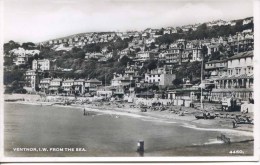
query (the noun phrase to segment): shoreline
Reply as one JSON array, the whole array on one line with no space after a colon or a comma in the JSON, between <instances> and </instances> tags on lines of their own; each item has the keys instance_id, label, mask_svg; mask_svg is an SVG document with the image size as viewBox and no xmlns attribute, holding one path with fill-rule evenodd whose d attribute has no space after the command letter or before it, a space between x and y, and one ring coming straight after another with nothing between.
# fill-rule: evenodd
<instances>
[{"instance_id":1,"label":"shoreline","mask_svg":"<svg viewBox=\"0 0 260 165\"><path fill-rule=\"evenodd\" d=\"M229 133L234 134L234 133L238 133L242 135L243 136L250 136L254 137L253 134L253 130L233 129L232 128L227 126L226 123L223 125L219 125L219 122L216 126L215 124L217 119L209 120L211 119L206 120L202 119L201 120L197 120L194 116L181 116L168 113L170 112L160 111L152 111L142 112L137 108L122 108L107 106L95 106L94 104L80 105L76 104L68 105L60 105L50 102L30 102L19 101L15 102L6 102L4 103L23 104L27 105L46 106L52 106L77 109L83 111L83 109L90 111L99 113L103 113L113 115L121 115L136 118L148 119L150 121L158 122L171 123L175 123L183 127L205 131L213 131ZM248 140L253 140L251 139L245 139ZM243 141L245 140L240 140Z\"/></svg>"},{"instance_id":2,"label":"shoreline","mask_svg":"<svg viewBox=\"0 0 260 165\"><path fill-rule=\"evenodd\" d=\"M93 104L89 104L85 105L71 105L67 106L61 105L52 105L55 107L62 107L66 111L71 111L72 114L74 110L83 114L84 107L87 111L95 113L90 113L90 115L101 115L105 114L112 115L113 118L124 118L121 115L151 122L162 122L166 124L176 124L176 126L180 126L201 131L210 131L219 132L219 136L222 133L226 135L231 139L231 144L226 144L214 138L207 141L196 143L192 145L186 145L170 149L154 151L149 151L144 155L148 156L158 156L159 153L161 157L162 156L168 156L173 155L178 156L182 156L188 152L188 155L192 156L196 153L200 155L209 156L217 154L218 155L227 156L236 156L234 155L230 155L229 151L234 149L239 146L246 154L240 154L240 156L252 155L254 153L252 149L254 144L253 132L224 128L220 128L213 125L200 123L202 124L187 120L191 118L191 116L189 116L184 120L173 118L167 118L163 115L161 116L153 112L141 112L136 108L129 109L127 108L114 108L110 106L96 106ZM85 155L85 153L73 153L73 156L93 156L98 156L99 154L109 156L125 156L130 155L135 156L136 152L130 153L123 153L113 152L108 154L100 152L98 155L92 152ZM38 106L40 105L44 106L41 102L5 102L18 105L21 104ZM39 109L33 108L35 111L40 110L45 110L44 107ZM32 155L25 153L21 153L22 155L24 154L27 156L31 157ZM43 152L36 156L44 156ZM12 155L8 150L5 154ZM178 116L178 118L182 118L184 116ZM168 113L166 112L157 112L160 113ZM46 103L45 106L48 106ZM149 114L153 114L152 116Z\"/></svg>"}]
</instances>

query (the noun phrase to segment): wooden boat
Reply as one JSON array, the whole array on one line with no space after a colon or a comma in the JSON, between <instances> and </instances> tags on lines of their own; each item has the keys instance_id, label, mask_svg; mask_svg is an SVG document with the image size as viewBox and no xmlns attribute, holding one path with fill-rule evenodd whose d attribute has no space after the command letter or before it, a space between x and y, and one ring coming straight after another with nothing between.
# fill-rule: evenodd
<instances>
[{"instance_id":1,"label":"wooden boat","mask_svg":"<svg viewBox=\"0 0 260 165\"><path fill-rule=\"evenodd\" d=\"M252 124L253 125L254 124L253 119L251 120L248 118L245 119L241 118L237 118L239 119L235 119L236 124Z\"/></svg>"},{"instance_id":2,"label":"wooden boat","mask_svg":"<svg viewBox=\"0 0 260 165\"><path fill-rule=\"evenodd\" d=\"M142 105L140 106L141 112L147 112L147 110L148 106L144 105Z\"/></svg>"},{"instance_id":3,"label":"wooden boat","mask_svg":"<svg viewBox=\"0 0 260 165\"><path fill-rule=\"evenodd\" d=\"M205 115L207 116L199 115L195 115L195 118L198 119L215 119L216 116L215 116L209 115L211 116Z\"/></svg>"}]
</instances>

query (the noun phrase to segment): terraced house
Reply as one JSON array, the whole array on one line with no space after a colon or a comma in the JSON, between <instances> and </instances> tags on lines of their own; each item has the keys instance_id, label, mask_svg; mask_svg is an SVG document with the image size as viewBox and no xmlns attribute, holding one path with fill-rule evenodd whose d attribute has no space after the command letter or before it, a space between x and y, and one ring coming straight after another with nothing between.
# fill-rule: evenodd
<instances>
[{"instance_id":1,"label":"terraced house","mask_svg":"<svg viewBox=\"0 0 260 165\"><path fill-rule=\"evenodd\" d=\"M249 51L247 52L239 53L227 59L227 70L225 74L216 79L215 80L216 87L212 91L212 100L219 101L224 97L228 97L233 96L242 100L243 101L247 101L248 99L253 97L254 76L253 69L254 71L253 62L253 51Z\"/></svg>"}]
</instances>

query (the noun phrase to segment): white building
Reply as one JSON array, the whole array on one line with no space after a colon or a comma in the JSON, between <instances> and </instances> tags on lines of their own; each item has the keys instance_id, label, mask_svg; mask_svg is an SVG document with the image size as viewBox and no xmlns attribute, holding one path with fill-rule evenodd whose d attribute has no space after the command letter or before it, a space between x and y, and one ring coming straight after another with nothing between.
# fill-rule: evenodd
<instances>
[{"instance_id":1,"label":"white building","mask_svg":"<svg viewBox=\"0 0 260 165\"><path fill-rule=\"evenodd\" d=\"M243 21L243 25L249 24L249 23L253 22L253 18L249 18L244 20Z\"/></svg>"},{"instance_id":2,"label":"white building","mask_svg":"<svg viewBox=\"0 0 260 165\"><path fill-rule=\"evenodd\" d=\"M85 92L85 79L79 79L74 81L75 92L80 94L84 94Z\"/></svg>"},{"instance_id":3,"label":"white building","mask_svg":"<svg viewBox=\"0 0 260 165\"><path fill-rule=\"evenodd\" d=\"M163 32L164 36L166 34L171 34L171 32L172 34L171 29L165 29Z\"/></svg>"},{"instance_id":4,"label":"white building","mask_svg":"<svg viewBox=\"0 0 260 165\"><path fill-rule=\"evenodd\" d=\"M37 81L36 76L36 71L34 70L28 70L27 72L26 70L25 76L26 84L24 88L25 89L29 92L35 92L36 88Z\"/></svg>"},{"instance_id":5,"label":"white building","mask_svg":"<svg viewBox=\"0 0 260 165\"><path fill-rule=\"evenodd\" d=\"M91 58L95 59L99 59L105 57L102 53L95 52L93 53L85 53L85 59L91 59Z\"/></svg>"},{"instance_id":6,"label":"white building","mask_svg":"<svg viewBox=\"0 0 260 165\"><path fill-rule=\"evenodd\" d=\"M85 82L85 87L86 91L91 92L96 92L98 87L102 85L102 81L97 80L99 79L93 78L95 79L90 79L86 81Z\"/></svg>"},{"instance_id":7,"label":"white building","mask_svg":"<svg viewBox=\"0 0 260 165\"><path fill-rule=\"evenodd\" d=\"M202 61L202 51L200 50L203 50L199 47L196 47L192 49L192 58L191 62L198 61Z\"/></svg>"},{"instance_id":8,"label":"white building","mask_svg":"<svg viewBox=\"0 0 260 165\"><path fill-rule=\"evenodd\" d=\"M152 71L146 73L145 76L145 82L150 83L151 83L162 86L167 86L172 85L172 81L176 78L176 75L175 74L167 73L165 69L166 68L156 68L158 69L150 70Z\"/></svg>"},{"instance_id":9,"label":"white building","mask_svg":"<svg viewBox=\"0 0 260 165\"><path fill-rule=\"evenodd\" d=\"M62 83L62 87L63 91L67 94L72 94L73 93L73 89L74 81L73 79L66 79L68 80L64 80Z\"/></svg>"},{"instance_id":10,"label":"white building","mask_svg":"<svg viewBox=\"0 0 260 165\"><path fill-rule=\"evenodd\" d=\"M11 51L8 52L13 55L14 55L14 59L13 61L15 65L17 65L26 64L28 61L28 57L33 56L40 53L40 51L38 50L26 50L20 47L19 48L11 50Z\"/></svg>"},{"instance_id":11,"label":"white building","mask_svg":"<svg viewBox=\"0 0 260 165\"><path fill-rule=\"evenodd\" d=\"M51 80L53 79L51 78L43 78L45 79L41 79L40 82L39 89L40 87L41 91L46 92L44 93L48 93L49 88Z\"/></svg>"},{"instance_id":12,"label":"white building","mask_svg":"<svg viewBox=\"0 0 260 165\"><path fill-rule=\"evenodd\" d=\"M136 56L136 59L140 61L144 61L154 59L155 57L158 53L154 52L144 51L140 52L138 52Z\"/></svg>"},{"instance_id":13,"label":"white building","mask_svg":"<svg viewBox=\"0 0 260 165\"><path fill-rule=\"evenodd\" d=\"M20 55L22 56L15 57L13 61L14 64L17 65L26 64L28 60L28 58L24 55Z\"/></svg>"},{"instance_id":14,"label":"white building","mask_svg":"<svg viewBox=\"0 0 260 165\"><path fill-rule=\"evenodd\" d=\"M50 60L46 59L42 59L40 60L33 60L32 65L32 69L34 70L39 69L43 71L48 70L50 70Z\"/></svg>"},{"instance_id":15,"label":"white building","mask_svg":"<svg viewBox=\"0 0 260 165\"><path fill-rule=\"evenodd\" d=\"M61 86L62 79L57 78L55 79L54 79L50 81L49 90L52 94L58 94L59 93L59 89Z\"/></svg>"},{"instance_id":16,"label":"white building","mask_svg":"<svg viewBox=\"0 0 260 165\"><path fill-rule=\"evenodd\" d=\"M227 60L227 71L226 73L215 80L216 87L217 88L212 90L212 100L219 100L224 97L229 97L233 96L240 99L245 101L252 97L253 97L254 76L253 73L254 68L253 65L253 51L247 51L249 52L238 53L238 54L231 57Z\"/></svg>"},{"instance_id":17,"label":"white building","mask_svg":"<svg viewBox=\"0 0 260 165\"><path fill-rule=\"evenodd\" d=\"M115 87L122 86L126 86L132 84L130 83L135 81L133 80L131 80L130 77L121 75L122 74L118 74L114 73L114 76L112 80L111 81L111 86Z\"/></svg>"}]
</instances>

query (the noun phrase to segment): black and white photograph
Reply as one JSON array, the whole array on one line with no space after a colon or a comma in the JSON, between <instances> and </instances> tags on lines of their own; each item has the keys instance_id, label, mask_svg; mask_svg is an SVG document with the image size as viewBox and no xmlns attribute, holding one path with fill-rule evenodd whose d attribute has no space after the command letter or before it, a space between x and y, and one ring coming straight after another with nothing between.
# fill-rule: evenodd
<instances>
[{"instance_id":1,"label":"black and white photograph","mask_svg":"<svg viewBox=\"0 0 260 165\"><path fill-rule=\"evenodd\" d=\"M1 160L10 162L21 161L71 160L76 161L115 160L134 160L189 161L202 161L206 160L215 161L229 160L242 161L249 160L258 161L257 129L256 106L255 78L257 73L255 56L256 38L255 6L260 4L252 0L92 0L0 0L1 40L1 110L2 151Z\"/></svg>"}]
</instances>

